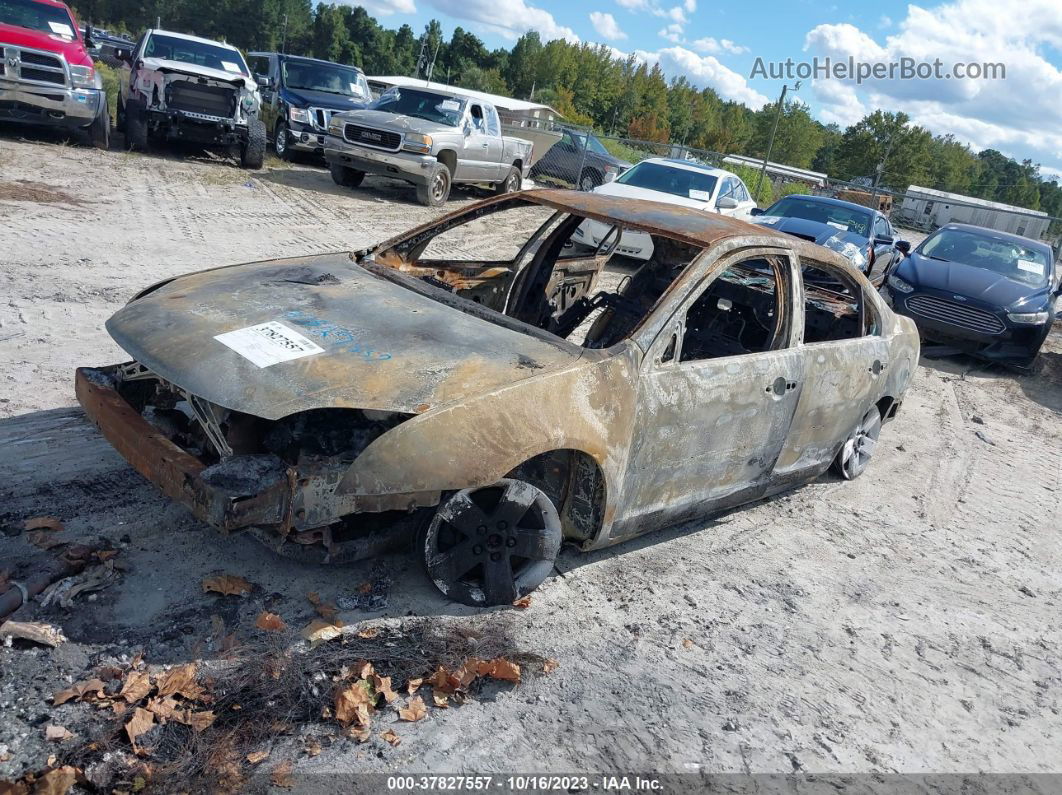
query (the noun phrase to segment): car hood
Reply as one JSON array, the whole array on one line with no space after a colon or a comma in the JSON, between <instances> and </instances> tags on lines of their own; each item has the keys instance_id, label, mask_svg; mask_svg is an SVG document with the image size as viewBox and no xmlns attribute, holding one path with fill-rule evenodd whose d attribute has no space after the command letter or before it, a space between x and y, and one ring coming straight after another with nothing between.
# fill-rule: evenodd
<instances>
[{"instance_id":1,"label":"car hood","mask_svg":"<svg viewBox=\"0 0 1062 795\"><path fill-rule=\"evenodd\" d=\"M685 197L654 190L642 188L612 181L603 184L593 189L593 193L603 195L647 200L669 204L700 209L711 212L710 202L704 200Z\"/></svg>"},{"instance_id":2,"label":"car hood","mask_svg":"<svg viewBox=\"0 0 1062 795\"><path fill-rule=\"evenodd\" d=\"M239 73L190 64L185 62L159 58L145 58L141 60L147 69L158 71L178 73L191 76L208 78L237 84L251 90L257 90L256 83L249 77Z\"/></svg>"},{"instance_id":3,"label":"car hood","mask_svg":"<svg viewBox=\"0 0 1062 795\"><path fill-rule=\"evenodd\" d=\"M285 95L288 101L306 107L312 106L339 111L359 110L365 107L366 101L347 96L327 92L304 89L297 89L285 88Z\"/></svg>"},{"instance_id":4,"label":"car hood","mask_svg":"<svg viewBox=\"0 0 1062 795\"><path fill-rule=\"evenodd\" d=\"M851 243L866 249L868 239L850 231L833 226L829 224L800 218L760 215L751 219L754 223L814 242L820 245L824 245L829 241Z\"/></svg>"},{"instance_id":5,"label":"car hood","mask_svg":"<svg viewBox=\"0 0 1062 795\"><path fill-rule=\"evenodd\" d=\"M1037 287L1013 280L990 270L957 262L932 259L913 252L897 267L896 275L917 287L933 289L981 301L993 306L1008 307L1036 293L1047 291L1047 286Z\"/></svg>"},{"instance_id":6,"label":"car hood","mask_svg":"<svg viewBox=\"0 0 1062 795\"><path fill-rule=\"evenodd\" d=\"M460 128L437 123L414 117L382 111L366 109L345 113L343 117L353 123L366 125L381 129L400 131L410 131L429 134L446 132L451 133L459 132Z\"/></svg>"},{"instance_id":7,"label":"car hood","mask_svg":"<svg viewBox=\"0 0 1062 795\"><path fill-rule=\"evenodd\" d=\"M91 65L92 62L79 37L71 38L4 23L0 23L0 44L6 44L20 47L24 47L63 55L69 63L76 65Z\"/></svg>"},{"instance_id":8,"label":"car hood","mask_svg":"<svg viewBox=\"0 0 1062 795\"><path fill-rule=\"evenodd\" d=\"M345 252L314 257L232 266L183 276L152 289L116 313L107 323L108 332L122 348L149 370L189 392L224 407L271 420L314 408L339 407L418 413L575 363L583 352L579 348L474 316L387 279L355 264ZM280 323L282 335L308 340L319 351L262 367L253 362L245 343L223 343L215 337L264 323Z\"/></svg>"}]
</instances>

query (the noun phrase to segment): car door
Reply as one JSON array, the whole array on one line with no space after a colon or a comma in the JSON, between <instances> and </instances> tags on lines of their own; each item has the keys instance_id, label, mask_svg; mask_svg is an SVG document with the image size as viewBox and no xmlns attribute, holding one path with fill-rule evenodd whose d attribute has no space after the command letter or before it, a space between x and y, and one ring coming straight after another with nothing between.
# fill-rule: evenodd
<instances>
[{"instance_id":1,"label":"car door","mask_svg":"<svg viewBox=\"0 0 1062 795\"><path fill-rule=\"evenodd\" d=\"M582 145L568 130L564 130L560 141L552 146L538 164L539 170L553 176L573 183L577 181L577 173L579 162L582 157Z\"/></svg>"},{"instance_id":2,"label":"car door","mask_svg":"<svg viewBox=\"0 0 1062 795\"><path fill-rule=\"evenodd\" d=\"M633 434L624 483L623 524L633 535L679 518L754 499L766 490L775 461L785 444L803 375L804 355L793 343L792 307L795 261L791 254L775 248L727 254L685 298L676 297L673 312L643 359ZM740 351L726 346L727 329L741 327L748 319L746 306L758 300L771 327L761 350Z\"/></svg>"},{"instance_id":3,"label":"car door","mask_svg":"<svg viewBox=\"0 0 1062 795\"><path fill-rule=\"evenodd\" d=\"M504 141L502 135L500 119L494 105L484 104L487 135L489 139L488 155L485 171L489 181L501 181L508 175L510 163L505 161Z\"/></svg>"},{"instance_id":4,"label":"car door","mask_svg":"<svg viewBox=\"0 0 1062 795\"><path fill-rule=\"evenodd\" d=\"M888 221L883 215L875 214L874 220L873 239L874 256L873 269L879 272L886 272L890 267L893 259L895 241L894 234Z\"/></svg>"},{"instance_id":5,"label":"car door","mask_svg":"<svg viewBox=\"0 0 1062 795\"><path fill-rule=\"evenodd\" d=\"M833 284L816 277L816 285L802 277L800 283L804 318L803 342L800 348L804 356L805 375L788 441L775 466L775 477L779 482L798 481L827 468L845 440L870 407L881 397L889 362L887 341L882 337L882 321L860 282L843 269L805 258L801 258L802 268L828 274Z\"/></svg>"},{"instance_id":6,"label":"car door","mask_svg":"<svg viewBox=\"0 0 1062 795\"><path fill-rule=\"evenodd\" d=\"M466 121L463 150L459 158L457 179L468 182L489 181L493 176L494 167L491 158L491 136L488 134L483 104L474 102L469 105ZM500 160L500 151L495 147L496 159ZM500 139L493 140L500 146Z\"/></svg>"},{"instance_id":7,"label":"car door","mask_svg":"<svg viewBox=\"0 0 1062 795\"><path fill-rule=\"evenodd\" d=\"M142 51L146 36L146 34L142 34L135 44L131 45L128 62L122 62L119 79L119 93L122 104L128 101L130 97L132 81L132 65L137 63L142 57Z\"/></svg>"},{"instance_id":8,"label":"car door","mask_svg":"<svg viewBox=\"0 0 1062 795\"><path fill-rule=\"evenodd\" d=\"M735 178L736 183L734 196L739 203L739 206L732 215L745 219L751 218L751 211L758 206L753 199L744 182L739 178Z\"/></svg>"}]
</instances>

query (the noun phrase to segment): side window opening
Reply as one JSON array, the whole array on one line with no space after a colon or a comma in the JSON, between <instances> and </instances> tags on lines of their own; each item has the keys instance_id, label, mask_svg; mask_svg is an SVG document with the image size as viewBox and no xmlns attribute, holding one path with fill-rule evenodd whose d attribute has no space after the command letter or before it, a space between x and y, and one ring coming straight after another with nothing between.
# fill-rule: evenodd
<instances>
[{"instance_id":1,"label":"side window opening","mask_svg":"<svg viewBox=\"0 0 1062 795\"><path fill-rule=\"evenodd\" d=\"M809 344L858 338L869 333L876 333L876 328L872 327L873 318L865 311L862 290L857 282L839 271L820 264L811 265L806 262L802 265L801 272L804 289L804 343Z\"/></svg>"},{"instance_id":2,"label":"side window opening","mask_svg":"<svg viewBox=\"0 0 1062 795\"><path fill-rule=\"evenodd\" d=\"M709 284L686 312L679 362L705 360L760 352L775 349L785 344L788 324L779 296L784 293L778 286L786 284L781 275L782 261L774 257L759 257L731 265Z\"/></svg>"}]
</instances>

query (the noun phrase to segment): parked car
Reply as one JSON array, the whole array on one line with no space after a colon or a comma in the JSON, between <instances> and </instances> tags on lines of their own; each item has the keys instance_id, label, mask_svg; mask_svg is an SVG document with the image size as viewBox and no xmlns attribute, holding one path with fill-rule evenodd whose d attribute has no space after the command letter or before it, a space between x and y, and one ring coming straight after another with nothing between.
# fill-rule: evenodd
<instances>
[{"instance_id":1,"label":"parked car","mask_svg":"<svg viewBox=\"0 0 1062 795\"><path fill-rule=\"evenodd\" d=\"M652 200L696 209L705 212L747 218L756 206L742 180L731 172L685 160L662 158L650 158L637 163L614 180L593 188L594 193L602 195ZM633 259L648 260L653 257L653 244L650 236L636 231L625 231L618 247L618 253ZM576 243L597 247L610 227L589 219L577 230Z\"/></svg>"},{"instance_id":2,"label":"parked car","mask_svg":"<svg viewBox=\"0 0 1062 795\"><path fill-rule=\"evenodd\" d=\"M240 51L228 44L170 31L151 29L142 35L131 51L117 49L116 55L123 63L121 92L118 105L118 126L124 131L128 149L145 151L151 140L184 141L207 146L239 147L241 166L253 169L262 168L266 146L266 128L258 117L261 101L257 85Z\"/></svg>"},{"instance_id":3,"label":"parked car","mask_svg":"<svg viewBox=\"0 0 1062 795\"><path fill-rule=\"evenodd\" d=\"M587 191L614 179L631 167L630 163L616 157L609 152L597 137L590 133L565 127L561 137L533 166L530 173L532 179L550 177L575 186L580 190Z\"/></svg>"},{"instance_id":4,"label":"parked car","mask_svg":"<svg viewBox=\"0 0 1062 795\"><path fill-rule=\"evenodd\" d=\"M418 201L427 206L441 206L447 201L453 184L490 184L498 194L519 190L531 158L533 145L525 140L502 135L499 116L494 106L486 101L426 88L393 87L364 110L333 115L325 145L325 154L334 181L341 186L358 187L367 173L395 177L414 184Z\"/></svg>"},{"instance_id":5,"label":"parked car","mask_svg":"<svg viewBox=\"0 0 1062 795\"><path fill-rule=\"evenodd\" d=\"M793 194L780 199L765 210L753 210L754 222L819 244L837 251L848 258L852 265L869 277L875 267L885 274L910 250L910 242L899 239L889 219L882 213L860 204L827 197L798 194Z\"/></svg>"},{"instance_id":6,"label":"parked car","mask_svg":"<svg viewBox=\"0 0 1062 795\"><path fill-rule=\"evenodd\" d=\"M895 311L914 319L922 336L991 361L999 361L1022 369L1031 366L1055 319L1056 299L1062 292L1053 268L1052 248L1040 241L966 224L948 224L932 234L896 266L886 281Z\"/></svg>"},{"instance_id":7,"label":"parked car","mask_svg":"<svg viewBox=\"0 0 1062 795\"><path fill-rule=\"evenodd\" d=\"M121 34L115 34L101 28L85 26L82 29L83 38L88 39L92 45L89 49L90 54L94 60L100 60L115 68L120 68L122 62L115 56L118 49L130 50L134 44L133 40Z\"/></svg>"},{"instance_id":8,"label":"parked car","mask_svg":"<svg viewBox=\"0 0 1062 795\"><path fill-rule=\"evenodd\" d=\"M56 0L3 0L0 4L0 85L0 122L60 127L81 131L90 143L103 150L109 147L110 121L107 100L101 78L88 51L94 44L80 33L74 14L68 6Z\"/></svg>"},{"instance_id":9,"label":"parked car","mask_svg":"<svg viewBox=\"0 0 1062 795\"><path fill-rule=\"evenodd\" d=\"M76 372L76 393L87 414L132 466L200 518L226 531L245 529L281 553L328 562L365 556L412 537L429 577L444 595L470 605L506 604L534 589L548 574L564 538L590 551L666 525L762 498L815 478L830 467L849 480L866 471L883 423L895 417L919 358L918 333L910 319L896 316L862 275L836 252L732 218L668 204L571 191L539 190L490 198L366 250L222 267L164 281L144 290L107 322L109 334L135 361ZM654 237L654 258L628 277L608 267L619 237L628 228ZM616 227L599 249L581 253L566 245L587 218ZM828 271L846 285L847 293L803 283L802 265Z\"/></svg>"},{"instance_id":10,"label":"parked car","mask_svg":"<svg viewBox=\"0 0 1062 795\"><path fill-rule=\"evenodd\" d=\"M333 113L364 108L373 100L364 73L359 68L326 61L277 53L249 53L249 62L261 90L262 106L260 116L272 137L275 154L282 159L290 159L295 151L310 152L323 156L325 137Z\"/></svg>"}]
</instances>

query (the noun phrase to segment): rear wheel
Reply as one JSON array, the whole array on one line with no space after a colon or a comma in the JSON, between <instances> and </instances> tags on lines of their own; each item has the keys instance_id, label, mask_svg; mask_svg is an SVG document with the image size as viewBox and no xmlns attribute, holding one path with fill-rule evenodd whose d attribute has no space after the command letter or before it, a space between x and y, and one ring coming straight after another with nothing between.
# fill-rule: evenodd
<instances>
[{"instance_id":1,"label":"rear wheel","mask_svg":"<svg viewBox=\"0 0 1062 795\"><path fill-rule=\"evenodd\" d=\"M423 185L418 184L416 188L418 200L422 205L436 207L444 205L449 197L452 180L448 166L438 162L433 168L427 183Z\"/></svg>"},{"instance_id":2,"label":"rear wheel","mask_svg":"<svg viewBox=\"0 0 1062 795\"><path fill-rule=\"evenodd\" d=\"M499 195L514 192L520 189L522 180L520 172L514 165L503 181L495 184L494 189L495 194Z\"/></svg>"},{"instance_id":3,"label":"rear wheel","mask_svg":"<svg viewBox=\"0 0 1062 795\"><path fill-rule=\"evenodd\" d=\"M355 188L359 186L362 182L365 176L365 172L360 171L353 169L334 163L330 163L329 168L333 181L339 186Z\"/></svg>"},{"instance_id":4,"label":"rear wheel","mask_svg":"<svg viewBox=\"0 0 1062 795\"><path fill-rule=\"evenodd\" d=\"M265 124L261 120L252 118L248 123L247 139L241 146L240 154L241 166L246 169L258 170L263 167L267 142L267 134Z\"/></svg>"},{"instance_id":5,"label":"rear wheel","mask_svg":"<svg viewBox=\"0 0 1062 795\"><path fill-rule=\"evenodd\" d=\"M429 577L443 594L463 604L480 607L509 604L537 588L551 571L562 541L560 520L555 506L545 493L528 483L512 479L502 479L491 487L459 490L441 505L429 525L421 533L417 547Z\"/></svg>"},{"instance_id":6,"label":"rear wheel","mask_svg":"<svg viewBox=\"0 0 1062 795\"><path fill-rule=\"evenodd\" d=\"M881 427L881 414L876 406L872 406L866 413L856 428L845 442L833 463L833 470L846 480L852 480L862 474L868 466L880 435Z\"/></svg>"}]
</instances>

